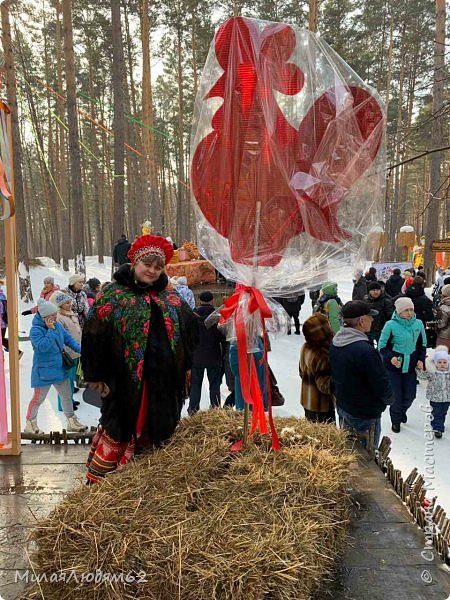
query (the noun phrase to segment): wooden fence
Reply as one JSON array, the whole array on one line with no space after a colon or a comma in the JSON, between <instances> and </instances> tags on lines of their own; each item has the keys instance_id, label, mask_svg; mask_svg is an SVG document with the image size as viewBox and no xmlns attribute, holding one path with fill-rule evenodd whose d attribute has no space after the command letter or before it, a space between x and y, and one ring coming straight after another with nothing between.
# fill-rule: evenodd
<instances>
[{"instance_id":1,"label":"wooden fence","mask_svg":"<svg viewBox=\"0 0 450 600\"><path fill-rule=\"evenodd\" d=\"M427 523L426 512L431 513L434 528L433 537L433 544L435 549L445 563L450 564L449 548L450 544L450 520L443 508L437 502L437 496L430 500L426 498L426 483L424 477L420 475L417 468L413 469L407 477L403 478L401 470L395 468L389 455L391 451L391 441L389 437L384 436L377 451L375 451L375 461L391 483L395 491L405 504L416 523L424 530Z\"/></svg>"}]
</instances>

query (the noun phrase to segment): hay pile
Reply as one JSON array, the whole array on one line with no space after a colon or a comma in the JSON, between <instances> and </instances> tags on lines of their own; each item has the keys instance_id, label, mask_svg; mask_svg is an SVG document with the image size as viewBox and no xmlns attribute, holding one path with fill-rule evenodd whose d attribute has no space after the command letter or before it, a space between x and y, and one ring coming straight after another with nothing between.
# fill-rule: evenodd
<instances>
[{"instance_id":1,"label":"hay pile","mask_svg":"<svg viewBox=\"0 0 450 600\"><path fill-rule=\"evenodd\" d=\"M243 454L229 455L230 443L239 438L242 416L230 411L208 411L183 420L172 441L165 449L145 455L96 486L77 488L54 510L33 536L38 548L32 559L37 574L66 572L65 582L42 582L39 594L27 593L26 598L71 599L115 599L190 600L237 599L306 600L331 572L335 558L343 545L348 503L346 484L350 460L345 435L334 427L314 424L292 418L276 420L277 430L281 434L283 450L277 453L266 452L271 440L258 436ZM81 576L98 570L107 576L101 581L81 582ZM105 581L110 573L136 576L139 581ZM79 575L78 581L68 579L71 571Z\"/></svg>"}]
</instances>

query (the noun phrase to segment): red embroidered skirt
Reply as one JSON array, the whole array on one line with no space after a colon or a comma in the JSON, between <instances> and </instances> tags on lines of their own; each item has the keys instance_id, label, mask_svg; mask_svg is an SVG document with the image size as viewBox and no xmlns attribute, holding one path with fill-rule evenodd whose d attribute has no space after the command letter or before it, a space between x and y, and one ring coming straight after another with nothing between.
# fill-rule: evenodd
<instances>
[{"instance_id":1,"label":"red embroidered skirt","mask_svg":"<svg viewBox=\"0 0 450 600\"><path fill-rule=\"evenodd\" d=\"M122 442L116 441L111 437L100 427L92 441L91 447L86 464L87 470L87 479L89 483L96 483L100 481L108 474L114 471L117 467L127 464L133 458L135 450L135 441L134 436L130 441ZM141 400L141 404L136 426L136 434L140 444L146 445L147 439L146 423L148 416L148 409L147 386L144 380Z\"/></svg>"},{"instance_id":2,"label":"red embroidered skirt","mask_svg":"<svg viewBox=\"0 0 450 600\"><path fill-rule=\"evenodd\" d=\"M96 483L102 480L107 474L112 472L119 466L128 463L134 456L135 443L134 439L128 442L118 442L113 439L100 427L94 437L86 464L87 468L87 479L89 483Z\"/></svg>"}]
</instances>

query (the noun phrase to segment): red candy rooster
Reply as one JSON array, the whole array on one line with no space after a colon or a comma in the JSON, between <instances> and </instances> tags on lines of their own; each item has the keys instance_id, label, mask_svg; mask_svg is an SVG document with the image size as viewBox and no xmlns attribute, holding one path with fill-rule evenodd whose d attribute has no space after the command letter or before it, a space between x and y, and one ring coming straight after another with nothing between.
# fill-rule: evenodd
<instances>
[{"instance_id":1,"label":"red candy rooster","mask_svg":"<svg viewBox=\"0 0 450 600\"><path fill-rule=\"evenodd\" d=\"M377 101L366 89L339 82L320 96L312 105L297 129L286 119L277 99L276 92L289 96L297 95L308 82L307 77L291 59L298 43L294 29L286 24L269 24L261 32L254 21L241 17L228 19L218 30L215 39L215 54L223 73L204 99L218 97L224 100L212 119L212 131L202 139L195 149L191 165L192 191L199 208L210 225L229 242L231 257L236 263L257 266L275 266L280 262L291 239L302 232L324 242L336 243L351 236L339 224L339 206L346 193L370 166L377 154L383 134L383 113Z\"/></svg>"}]
</instances>

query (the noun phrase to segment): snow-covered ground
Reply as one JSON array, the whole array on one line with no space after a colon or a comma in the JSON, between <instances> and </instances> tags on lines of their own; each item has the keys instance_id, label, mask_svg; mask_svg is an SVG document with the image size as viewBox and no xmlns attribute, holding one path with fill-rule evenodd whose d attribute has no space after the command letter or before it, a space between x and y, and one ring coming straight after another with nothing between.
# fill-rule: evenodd
<instances>
[{"instance_id":1,"label":"snow-covered ground","mask_svg":"<svg viewBox=\"0 0 450 600\"><path fill-rule=\"evenodd\" d=\"M382 423L382 433L390 436L392 440L392 448L391 457L396 468L400 468L405 477L415 466L424 474L425 464L425 441L424 434L425 414L419 406L425 401L425 382L421 382L418 388L417 398L408 413L408 425L403 425L400 434L391 433L388 410L384 413ZM269 357L270 363L286 401L285 406L274 409L275 414L282 416L294 415L299 417L303 416L303 410L300 404L300 379L298 373L298 363L300 348L304 340L303 336L279 334L271 339L272 350ZM439 503L450 511L450 420L443 438L434 442L434 461L435 489L430 489L429 496L437 495ZM31 269L31 275L34 298L38 299L44 276L53 275L56 283L63 287L67 285L69 275L74 272L72 262L70 274L64 272L59 266L49 259L41 259L45 266ZM20 371L21 417L24 424L27 406L31 397L30 380L32 357L31 342L20 342L20 348L25 352L20 362ZM46 431L62 429L65 424L63 414L57 411L57 397L53 387L39 412L38 422L40 427ZM96 277L102 282L111 280L111 258L105 258L105 265L99 265L96 257L87 257L87 278ZM77 415L84 424L96 425L99 413L97 409L81 402ZM351 270L349 267L347 279L339 281L339 294L344 303L351 298ZM32 316L20 316L19 331L28 334L31 324ZM205 377L202 393L201 406L205 410L209 405L207 381ZM300 317L302 322L311 314L311 304L307 295ZM222 386L222 397L227 397L228 391L224 382ZM6 369L8 375L8 354L6 353ZM29 307L21 304L19 312ZM82 400L80 391L77 395Z\"/></svg>"}]
</instances>

